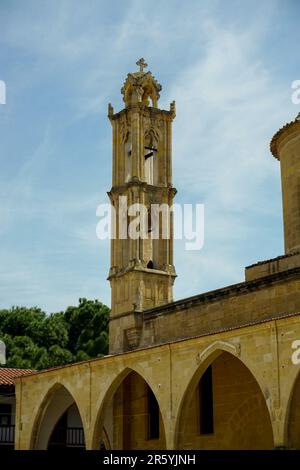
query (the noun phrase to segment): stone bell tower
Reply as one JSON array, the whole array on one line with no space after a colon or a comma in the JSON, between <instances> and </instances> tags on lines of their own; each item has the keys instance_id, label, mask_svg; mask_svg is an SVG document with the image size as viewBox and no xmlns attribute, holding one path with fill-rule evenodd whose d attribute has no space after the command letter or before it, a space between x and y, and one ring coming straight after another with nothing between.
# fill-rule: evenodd
<instances>
[{"instance_id":1,"label":"stone bell tower","mask_svg":"<svg viewBox=\"0 0 300 470\"><path fill-rule=\"evenodd\" d=\"M111 241L111 264L109 276L111 287L110 348L110 353L120 352L138 347L142 326L143 310L173 301L172 289L176 275L173 263L173 228L172 211L157 209L158 218L153 221L153 207L171 208L176 191L172 184L172 122L175 116L175 102L171 103L169 112L157 108L161 86L150 72L143 71L147 66L143 58L137 62L140 71L128 74L121 91L126 107L116 114L109 103L108 116L112 125L113 137L113 159L112 186L109 195L115 217L113 227L114 237ZM163 221L167 227L167 233L163 231ZM133 233L134 226L137 230ZM144 210L136 210L137 207Z\"/></svg>"}]
</instances>

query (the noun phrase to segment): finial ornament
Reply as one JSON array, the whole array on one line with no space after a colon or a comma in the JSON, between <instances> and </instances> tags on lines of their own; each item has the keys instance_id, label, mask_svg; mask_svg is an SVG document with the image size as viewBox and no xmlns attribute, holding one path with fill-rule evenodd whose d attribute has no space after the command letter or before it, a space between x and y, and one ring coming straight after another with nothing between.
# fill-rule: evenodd
<instances>
[{"instance_id":1,"label":"finial ornament","mask_svg":"<svg viewBox=\"0 0 300 470\"><path fill-rule=\"evenodd\" d=\"M141 74L142 73L145 71L143 69L147 67L149 65L145 62L144 58L140 58L136 63L137 66L139 66Z\"/></svg>"},{"instance_id":2,"label":"finial ornament","mask_svg":"<svg viewBox=\"0 0 300 470\"><path fill-rule=\"evenodd\" d=\"M150 106L150 102L152 107L157 108L157 103L160 96L161 85L158 83L149 70L146 74L144 69L147 67L147 63L145 62L144 58L140 58L136 63L139 67L139 71L127 74L127 77L121 90L126 107L134 104L141 103L146 106Z\"/></svg>"}]
</instances>

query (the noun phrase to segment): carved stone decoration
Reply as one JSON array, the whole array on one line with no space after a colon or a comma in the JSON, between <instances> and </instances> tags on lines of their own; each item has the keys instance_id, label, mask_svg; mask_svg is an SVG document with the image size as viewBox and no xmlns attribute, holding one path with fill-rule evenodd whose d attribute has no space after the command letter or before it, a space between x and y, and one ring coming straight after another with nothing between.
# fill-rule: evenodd
<instances>
[{"instance_id":1,"label":"carved stone decoration","mask_svg":"<svg viewBox=\"0 0 300 470\"><path fill-rule=\"evenodd\" d=\"M131 122L130 115L125 114L124 117L120 123L120 130L121 142L124 144L128 139L129 135L131 131Z\"/></svg>"},{"instance_id":2,"label":"carved stone decoration","mask_svg":"<svg viewBox=\"0 0 300 470\"><path fill-rule=\"evenodd\" d=\"M136 299L134 305L133 303L134 311L139 312L143 310L142 306L143 304L143 288L141 284L140 284L136 293ZM134 266L136 266L136 262L135 260Z\"/></svg>"},{"instance_id":3,"label":"carved stone decoration","mask_svg":"<svg viewBox=\"0 0 300 470\"><path fill-rule=\"evenodd\" d=\"M145 132L151 127L151 120L149 116L148 115L144 115L143 120L143 124Z\"/></svg>"},{"instance_id":4,"label":"carved stone decoration","mask_svg":"<svg viewBox=\"0 0 300 470\"><path fill-rule=\"evenodd\" d=\"M140 339L141 333L141 327L134 327L125 330L125 335L127 346L129 350L135 349L138 347Z\"/></svg>"},{"instance_id":5,"label":"carved stone decoration","mask_svg":"<svg viewBox=\"0 0 300 470\"><path fill-rule=\"evenodd\" d=\"M141 64L141 59L138 61L140 69L139 72L129 73L121 90L126 107L135 103L140 102L147 106L149 105L149 98L152 102L152 106L156 108L158 100L160 96L161 86L150 72L144 72L145 63Z\"/></svg>"},{"instance_id":6,"label":"carved stone decoration","mask_svg":"<svg viewBox=\"0 0 300 470\"><path fill-rule=\"evenodd\" d=\"M240 343L235 344L223 341L215 341L215 342L211 344L203 350L197 354L196 358L196 362L199 364L201 363L214 352L218 350L223 351L229 352L235 356L240 357L241 351L241 347Z\"/></svg>"},{"instance_id":7,"label":"carved stone decoration","mask_svg":"<svg viewBox=\"0 0 300 470\"><path fill-rule=\"evenodd\" d=\"M281 421L283 416L283 412L282 408L278 407L279 408L272 407L271 410L271 418L273 422L279 422Z\"/></svg>"},{"instance_id":8,"label":"carved stone decoration","mask_svg":"<svg viewBox=\"0 0 300 470\"><path fill-rule=\"evenodd\" d=\"M111 118L113 116L114 112L113 106L112 106L110 102L108 105L108 117Z\"/></svg>"},{"instance_id":9,"label":"carved stone decoration","mask_svg":"<svg viewBox=\"0 0 300 470\"><path fill-rule=\"evenodd\" d=\"M172 101L170 104L170 111L172 114L173 119L176 115L176 105L175 101Z\"/></svg>"},{"instance_id":10,"label":"carved stone decoration","mask_svg":"<svg viewBox=\"0 0 300 470\"><path fill-rule=\"evenodd\" d=\"M141 73L145 70L143 69L148 67L148 65L145 61L144 58L140 58L136 63L136 66L137 64L140 68L140 70Z\"/></svg>"},{"instance_id":11,"label":"carved stone decoration","mask_svg":"<svg viewBox=\"0 0 300 470\"><path fill-rule=\"evenodd\" d=\"M148 138L152 143L153 146L154 142L159 142L160 138L160 134L158 130L152 126L145 131L145 140Z\"/></svg>"},{"instance_id":12,"label":"carved stone decoration","mask_svg":"<svg viewBox=\"0 0 300 470\"><path fill-rule=\"evenodd\" d=\"M126 141L127 141L129 133L129 130L126 124L127 123L121 122L120 125L120 129L121 141L123 145Z\"/></svg>"},{"instance_id":13,"label":"carved stone decoration","mask_svg":"<svg viewBox=\"0 0 300 470\"><path fill-rule=\"evenodd\" d=\"M137 96L138 102L142 102L144 91L143 87L139 85L137 86L134 87L134 88L136 92Z\"/></svg>"},{"instance_id":14,"label":"carved stone decoration","mask_svg":"<svg viewBox=\"0 0 300 470\"><path fill-rule=\"evenodd\" d=\"M159 123L157 124L159 129L163 129L164 125L164 123L165 123L163 119L161 119L157 122Z\"/></svg>"}]
</instances>

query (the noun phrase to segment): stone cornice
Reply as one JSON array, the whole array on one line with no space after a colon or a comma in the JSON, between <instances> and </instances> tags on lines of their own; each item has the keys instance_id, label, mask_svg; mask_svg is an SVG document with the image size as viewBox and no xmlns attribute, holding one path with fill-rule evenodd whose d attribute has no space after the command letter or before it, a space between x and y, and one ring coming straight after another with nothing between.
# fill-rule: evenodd
<instances>
[{"instance_id":1,"label":"stone cornice","mask_svg":"<svg viewBox=\"0 0 300 470\"><path fill-rule=\"evenodd\" d=\"M188 343L198 338L208 337L227 332L237 330L241 330L250 326L261 325L284 319L296 317L300 316L300 312L296 311L291 313L282 313L272 317L256 320L241 325L237 325L230 327L228 327L210 332L206 332L201 334L159 343L145 347L139 347L135 349L106 355L88 360L72 363L32 372L22 376L16 377L15 380L16 384L24 382L34 376L45 374L51 372L55 373L57 370L68 369L76 369L81 366L93 364L104 361L114 361L115 358L119 356L140 354L143 350L146 354L150 351L155 349L159 350L162 348L168 348L172 345L182 343ZM131 315L133 312L130 312Z\"/></svg>"},{"instance_id":2,"label":"stone cornice","mask_svg":"<svg viewBox=\"0 0 300 470\"><path fill-rule=\"evenodd\" d=\"M141 103L138 103L134 105L130 105L120 111L116 113L110 112L108 114L109 119L113 121L113 120L117 120L122 116L127 114L128 112L133 111L138 111L145 115L147 115L150 117L156 117L163 116L167 119L173 119L175 116L175 110L174 106L176 106L172 103L171 103L169 112L168 110L163 110L151 106L147 106Z\"/></svg>"},{"instance_id":3,"label":"stone cornice","mask_svg":"<svg viewBox=\"0 0 300 470\"><path fill-rule=\"evenodd\" d=\"M300 113L299 113L295 120L285 124L285 125L276 132L272 139L270 143L270 150L273 156L278 160L280 160L279 150L279 146L280 144L290 133L298 130L300 134Z\"/></svg>"},{"instance_id":4,"label":"stone cornice","mask_svg":"<svg viewBox=\"0 0 300 470\"><path fill-rule=\"evenodd\" d=\"M174 197L176 195L177 191L173 186L166 186L150 185L147 183L138 179L139 178L134 178L127 183L121 185L113 186L111 189L107 194L109 195L114 194L121 194L127 191L128 188L140 188L146 192L155 192L160 193L162 192L166 194L170 194Z\"/></svg>"},{"instance_id":5,"label":"stone cornice","mask_svg":"<svg viewBox=\"0 0 300 470\"><path fill-rule=\"evenodd\" d=\"M171 277L175 279L177 277L176 272L174 266L168 266L165 270L161 269L155 269L151 268L151 269L144 266L142 262L137 262L133 264L126 267L122 269L120 269L114 272L112 267L108 276L107 280L111 280L112 278L121 277L127 274L128 273L136 272L137 273L142 273L140 272L147 273L148 276L154 275L167 276Z\"/></svg>"},{"instance_id":6,"label":"stone cornice","mask_svg":"<svg viewBox=\"0 0 300 470\"><path fill-rule=\"evenodd\" d=\"M146 310L143 313L145 320L158 316L171 313L175 313L181 310L185 310L193 307L197 305L221 300L223 298L247 294L256 290L265 288L273 284L278 283L300 276L300 267L291 269L253 280L232 285L219 289L211 291L191 297L183 299Z\"/></svg>"},{"instance_id":7,"label":"stone cornice","mask_svg":"<svg viewBox=\"0 0 300 470\"><path fill-rule=\"evenodd\" d=\"M265 260L259 261L248 266L246 266L246 269L251 268L257 266L263 265L271 262L278 261L282 259L284 259L300 254L300 251L296 251L294 252L278 256L277 257Z\"/></svg>"}]
</instances>

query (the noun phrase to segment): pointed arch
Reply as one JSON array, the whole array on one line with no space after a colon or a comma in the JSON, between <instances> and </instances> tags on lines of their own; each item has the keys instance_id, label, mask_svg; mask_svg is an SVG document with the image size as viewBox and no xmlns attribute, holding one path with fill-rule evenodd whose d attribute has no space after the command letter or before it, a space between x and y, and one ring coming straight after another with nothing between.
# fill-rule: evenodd
<instances>
[{"instance_id":1,"label":"pointed arch","mask_svg":"<svg viewBox=\"0 0 300 470\"><path fill-rule=\"evenodd\" d=\"M237 432L237 425L242 429L243 421L249 416L248 409L258 409L263 412L264 418L264 423L267 423L269 448L273 446L273 432L271 418L268 406L260 383L251 369L240 357L240 345L221 341L216 341L200 352L197 357L198 366L194 372L187 386L179 404L175 429L175 448L185 448L184 440L183 436L186 417L191 406L192 400L196 400L200 393L199 389L201 379L209 367L214 367L218 365L218 369L214 370L214 375L217 374L222 360L226 359L232 366L236 366L237 370L237 379L241 379L242 375L247 378L249 385L249 389L252 387L254 395L253 399L245 393L241 403L236 402L235 407L235 412L232 406L224 410L223 416L227 415L227 431L220 432L220 437L219 448L229 448L235 445L232 440L229 434L229 430ZM236 398L241 391L237 385L236 390ZM207 439L206 448L216 448L210 447L211 443ZM221 384L219 379L217 385L219 392ZM234 386L231 382L226 384L226 387ZM213 383L213 391L215 388L215 377ZM226 392L225 397L230 388L227 388ZM221 420L217 416L217 422ZM197 435L201 435L200 430ZM186 448L190 448L188 443ZM235 419L231 418L234 414ZM236 425L237 421L241 424ZM198 402L198 411L200 405ZM261 417L258 412L257 416ZM218 406L220 410L220 402ZM213 418L215 423L215 415Z\"/></svg>"},{"instance_id":2,"label":"pointed arch","mask_svg":"<svg viewBox=\"0 0 300 470\"><path fill-rule=\"evenodd\" d=\"M157 401L161 420L161 430L164 442L165 440L165 424L161 406L160 402L160 398L154 389L153 385L149 381L144 375L138 368L126 367L117 374L104 393L100 397L96 408L98 411L93 425L92 444L92 449L98 449L101 440L105 422L106 412L114 399L116 393L127 378L132 374L136 374L147 386L151 390ZM112 449L114 447L113 441L111 442Z\"/></svg>"},{"instance_id":3,"label":"pointed arch","mask_svg":"<svg viewBox=\"0 0 300 470\"><path fill-rule=\"evenodd\" d=\"M60 382L55 382L48 390L37 407L38 411L34 421L30 441L30 449L46 449L52 432L59 419L68 408L74 404L76 405L82 424L84 435L85 433L84 422L81 410L72 393L66 385Z\"/></svg>"},{"instance_id":4,"label":"pointed arch","mask_svg":"<svg viewBox=\"0 0 300 470\"><path fill-rule=\"evenodd\" d=\"M289 448L296 449L300 449L300 370L294 366L291 383L290 390L287 401L285 414L284 419L284 444Z\"/></svg>"},{"instance_id":5,"label":"pointed arch","mask_svg":"<svg viewBox=\"0 0 300 470\"><path fill-rule=\"evenodd\" d=\"M241 352L241 350L240 343L235 344L219 340L214 342L202 350L198 355L198 359L200 363L205 361L208 357L212 358L214 353L215 353L219 354L222 350L223 353L225 351L239 357Z\"/></svg>"},{"instance_id":6,"label":"pointed arch","mask_svg":"<svg viewBox=\"0 0 300 470\"><path fill-rule=\"evenodd\" d=\"M112 449L110 440L107 432L105 428L103 428L103 434L100 443L100 450L110 450Z\"/></svg>"}]
</instances>

